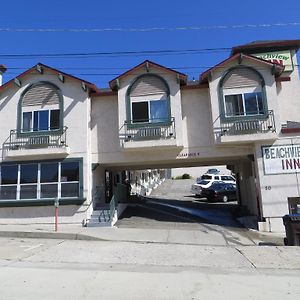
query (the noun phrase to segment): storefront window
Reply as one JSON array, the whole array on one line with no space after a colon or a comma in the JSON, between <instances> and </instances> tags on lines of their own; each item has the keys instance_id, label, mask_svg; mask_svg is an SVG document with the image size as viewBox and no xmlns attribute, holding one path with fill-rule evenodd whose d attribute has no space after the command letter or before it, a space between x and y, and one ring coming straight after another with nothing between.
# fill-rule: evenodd
<instances>
[{"instance_id":1,"label":"storefront window","mask_svg":"<svg viewBox=\"0 0 300 300\"><path fill-rule=\"evenodd\" d=\"M79 197L80 170L78 161L73 161L71 162L49 162L33 163L10 165L2 165L0 169L1 173L0 196L0 200L9 200L13 199L17 200L34 199L45 199Z\"/></svg>"}]
</instances>

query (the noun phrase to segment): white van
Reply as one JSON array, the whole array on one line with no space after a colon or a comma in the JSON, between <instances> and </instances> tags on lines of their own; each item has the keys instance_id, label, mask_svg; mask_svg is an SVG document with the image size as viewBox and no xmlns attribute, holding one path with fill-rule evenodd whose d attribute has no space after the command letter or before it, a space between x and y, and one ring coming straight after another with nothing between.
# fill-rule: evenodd
<instances>
[{"instance_id":1,"label":"white van","mask_svg":"<svg viewBox=\"0 0 300 300\"><path fill-rule=\"evenodd\" d=\"M236 183L235 177L231 175L219 174L210 174L206 173L199 178L197 178L196 183L192 185L191 189L191 193L196 195L197 196L201 196L202 194L202 189L207 188L211 186L213 182L221 182L237 184Z\"/></svg>"}]
</instances>

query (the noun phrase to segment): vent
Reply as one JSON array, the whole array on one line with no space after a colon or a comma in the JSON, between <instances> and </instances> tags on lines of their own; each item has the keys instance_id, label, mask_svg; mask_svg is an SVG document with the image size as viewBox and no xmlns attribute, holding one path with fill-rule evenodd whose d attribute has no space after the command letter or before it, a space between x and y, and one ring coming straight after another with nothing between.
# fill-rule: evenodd
<instances>
[{"instance_id":1,"label":"vent","mask_svg":"<svg viewBox=\"0 0 300 300\"><path fill-rule=\"evenodd\" d=\"M168 90L166 85L162 80L157 77L153 76L144 76L146 77L142 77L136 81L133 85L131 89L130 96L141 96L155 94L163 94L168 92Z\"/></svg>"},{"instance_id":2,"label":"vent","mask_svg":"<svg viewBox=\"0 0 300 300\"><path fill-rule=\"evenodd\" d=\"M29 106L41 106L55 104L59 104L59 96L58 92L56 88L50 85L44 84L38 84L27 91L23 97L22 107Z\"/></svg>"},{"instance_id":3,"label":"vent","mask_svg":"<svg viewBox=\"0 0 300 300\"><path fill-rule=\"evenodd\" d=\"M250 69L246 68L240 68L232 70L229 74L227 74L223 84L223 88L228 88L226 89L233 88L243 87L254 86L260 86L261 84L261 79L257 73Z\"/></svg>"}]
</instances>

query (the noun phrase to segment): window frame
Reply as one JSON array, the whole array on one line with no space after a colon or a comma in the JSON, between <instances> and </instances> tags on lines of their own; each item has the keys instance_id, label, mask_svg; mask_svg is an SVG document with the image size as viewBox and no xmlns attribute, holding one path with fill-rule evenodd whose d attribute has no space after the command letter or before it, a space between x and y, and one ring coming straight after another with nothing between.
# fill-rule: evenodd
<instances>
[{"instance_id":1,"label":"window frame","mask_svg":"<svg viewBox=\"0 0 300 300\"><path fill-rule=\"evenodd\" d=\"M171 125L172 121L171 114L171 110L170 91L169 86L165 79L160 76L155 74L151 74L147 73L148 74L143 74L135 78L130 85L127 90L126 95L126 123L129 128L137 128L149 126L153 127L158 126L156 127L163 126L167 126ZM150 107L149 103L152 101L157 101L159 100L163 100L167 101L167 116L166 121L158 122L151 122L149 117L149 122L133 122L132 103L137 102L148 102L148 115L150 118L149 112L150 114ZM155 95L139 96L135 96L136 98L140 98L140 101L136 100L132 101L130 96L131 90L135 83L139 80L144 77L151 77L149 76L155 77L162 81L166 89L165 96L159 99L158 98L157 94Z\"/></svg>"},{"instance_id":2,"label":"window frame","mask_svg":"<svg viewBox=\"0 0 300 300\"><path fill-rule=\"evenodd\" d=\"M19 100L17 112L17 132L18 136L36 136L48 134L48 135L55 134L63 132L64 122L64 110L63 112L64 103L63 96L60 88L51 82L45 81L39 81L32 84L27 87L22 93ZM45 105L45 109L39 109L33 108L32 110L28 109L23 110L23 106L22 105L24 97L28 91L39 85L46 85L50 86L55 89L58 94L59 100L58 108L51 107L51 105ZM43 111L48 110L49 112L53 110L59 110L59 124L58 129L50 129L50 125L47 130L36 130L38 131L33 130L34 124L33 125L34 115L34 111ZM23 131L23 112L32 112L32 130L28 131ZM51 113L49 113L48 120L49 121L51 117Z\"/></svg>"},{"instance_id":3,"label":"window frame","mask_svg":"<svg viewBox=\"0 0 300 300\"><path fill-rule=\"evenodd\" d=\"M1 172L3 166L17 166L17 183L7 184L3 184L0 182L0 185L5 187L16 186L16 195L15 199L0 199L0 206L18 206L37 205L47 205L52 203L57 198L58 198L61 203L70 204L76 204L83 203L85 199L83 197L83 158L67 158L69 159L57 160L25 161L5 163L0 164L0 180L1 182ZM73 162L78 163L78 180L74 181L62 181L60 176L61 172L61 167L63 163L71 163ZM58 177L57 181L53 182L41 182L41 168L42 164L48 164L50 163L56 163L58 168ZM31 165L34 164L38 165L37 177L36 182L32 183L21 183L21 166L26 165ZM67 196L63 197L61 196L62 184L78 184L78 196ZM42 186L48 184L57 185L57 196L55 197L42 197L41 192ZM31 185L36 185L36 197L32 198L22 199L21 196L21 186L29 186Z\"/></svg>"},{"instance_id":4,"label":"window frame","mask_svg":"<svg viewBox=\"0 0 300 300\"><path fill-rule=\"evenodd\" d=\"M223 96L224 114L225 118L232 118L245 117L249 117L253 116L255 117L260 116L264 114L264 105L263 94L262 89L258 88L236 88L234 89L224 89L223 92ZM260 93L261 95L262 107L263 113L249 114L247 114L246 104L245 95L248 94L257 94ZM239 95L241 96L242 104L242 109L241 114L237 115L227 115L226 102L226 96L237 96ZM257 101L257 97L256 95L256 99Z\"/></svg>"},{"instance_id":5,"label":"window frame","mask_svg":"<svg viewBox=\"0 0 300 300\"><path fill-rule=\"evenodd\" d=\"M265 119L269 118L268 117L268 106L266 94L265 82L263 77L255 68L248 66L243 65L239 65L228 69L222 76L219 82L218 87L219 108L220 112L220 119L223 123L230 122L238 120ZM230 95L230 94L227 92L231 90L235 92L231 94L233 95L240 94L245 94L252 90L253 91L261 92L263 110L263 114L259 114L231 116L226 116L225 101L225 95ZM222 87L227 78L230 73L236 69L240 68L247 69L250 71L255 73L260 79L260 83L256 86L247 86L237 87L230 89L226 89Z\"/></svg>"},{"instance_id":6,"label":"window frame","mask_svg":"<svg viewBox=\"0 0 300 300\"><path fill-rule=\"evenodd\" d=\"M53 131L57 132L58 129L59 131L60 123L60 119L59 121L58 128L52 129L50 128L53 127L51 123L51 115L53 111L59 111L59 115L60 113L60 109L58 108L52 109L42 109L36 110L24 111L22 112L21 131L22 133L37 132L44 132ZM46 111L48 112L48 126L46 130L42 129L39 128L40 124L39 115L40 112L43 112ZM31 115L31 126L30 130L24 130L24 114L28 114L29 112ZM38 113L38 129L35 129L35 113Z\"/></svg>"}]
</instances>

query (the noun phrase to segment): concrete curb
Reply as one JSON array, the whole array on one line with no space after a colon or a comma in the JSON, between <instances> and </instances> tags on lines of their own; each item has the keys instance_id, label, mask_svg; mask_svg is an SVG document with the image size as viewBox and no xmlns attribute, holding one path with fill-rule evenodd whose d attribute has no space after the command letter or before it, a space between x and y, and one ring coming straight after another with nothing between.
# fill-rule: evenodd
<instances>
[{"instance_id":1,"label":"concrete curb","mask_svg":"<svg viewBox=\"0 0 300 300\"><path fill-rule=\"evenodd\" d=\"M0 231L0 237L22 238L30 238L51 239L55 239L76 240L81 240L108 241L108 240L92 236L82 234L78 233L70 233L50 232L41 232L11 231Z\"/></svg>"}]
</instances>

